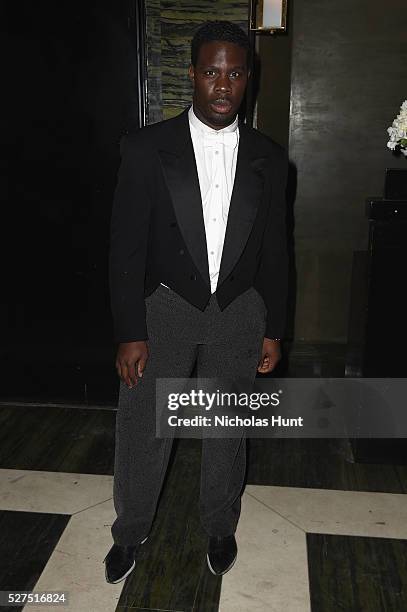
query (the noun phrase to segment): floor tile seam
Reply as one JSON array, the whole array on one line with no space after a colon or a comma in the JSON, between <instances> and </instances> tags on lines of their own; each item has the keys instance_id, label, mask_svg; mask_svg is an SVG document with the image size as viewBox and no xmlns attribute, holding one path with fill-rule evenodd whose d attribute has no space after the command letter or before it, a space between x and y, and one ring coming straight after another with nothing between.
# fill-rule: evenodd
<instances>
[{"instance_id":1,"label":"floor tile seam","mask_svg":"<svg viewBox=\"0 0 407 612\"><path fill-rule=\"evenodd\" d=\"M69 472L53 470L36 470L32 469L10 468L4 468L0 467L0 476L4 472L14 471L25 472L28 474L34 473L40 475L47 474L52 475L56 474L71 477L85 476L91 479L100 478L106 478L113 479L113 474L94 474L83 472Z\"/></svg>"},{"instance_id":2,"label":"floor tile seam","mask_svg":"<svg viewBox=\"0 0 407 612\"><path fill-rule=\"evenodd\" d=\"M71 516L75 516L82 513L92 509L105 503L112 500L113 498L112 496L104 500L102 500L84 508L75 512L71 513Z\"/></svg>"},{"instance_id":3,"label":"floor tile seam","mask_svg":"<svg viewBox=\"0 0 407 612\"><path fill-rule=\"evenodd\" d=\"M107 502L113 500L113 495L103 499L79 509L72 512L60 511L53 510L50 514L61 515L74 516L92 509ZM18 508L18 509L9 507L5 508L1 506L1 500L0 502L0 510L14 511L19 512L30 512L45 513L49 513L49 507L41 510L37 509L33 510L32 508ZM49 501L44 496L43 500L45 505ZM50 474L54 474L57 472L41 472L41 474L45 473ZM32 470L17 470L30 473ZM97 475L91 475L98 479L100 477ZM2 470L0 467L0 476Z\"/></svg>"},{"instance_id":4,"label":"floor tile seam","mask_svg":"<svg viewBox=\"0 0 407 612\"><path fill-rule=\"evenodd\" d=\"M253 487L265 487L277 490L284 490L289 489L308 494L314 495L330 493L338 494L347 493L354 495L372 495L388 497L389 496L398 496L399 498L407 503L407 492L405 493L381 491L361 490L347 489L333 489L328 487L324 488L316 487L300 487L289 485L280 485L264 484L248 483L248 486Z\"/></svg>"},{"instance_id":5,"label":"floor tile seam","mask_svg":"<svg viewBox=\"0 0 407 612\"><path fill-rule=\"evenodd\" d=\"M94 504L73 512L65 511L54 509L50 510L49 506L41 509L37 507L36 509L26 507L22 508L20 503L18 508L14 505L9 505L6 507L2 505L0 499L0 511L9 512L20 512L36 514L50 514L58 516L67 516L72 517L80 514L84 512L88 511L113 499L112 497L99 501ZM48 501L45 498L44 502Z\"/></svg>"},{"instance_id":6,"label":"floor tile seam","mask_svg":"<svg viewBox=\"0 0 407 612\"><path fill-rule=\"evenodd\" d=\"M381 534L369 535L365 533L349 534L349 528L354 529L356 524L350 520L345 524L343 526L343 530L338 527L338 528L334 530L327 525L323 531L316 528L314 529L307 524L306 527L296 523L274 508L272 507L262 500L258 499L255 495L246 491L247 496L248 495L282 518L289 523L301 530L305 535L309 534L320 535L339 535L357 537L368 537L382 539L398 539L402 541L407 540L407 538L400 538L400 536L394 536L387 534L379 535ZM335 493L335 490L328 490ZM385 494L389 496L393 494Z\"/></svg>"},{"instance_id":7,"label":"floor tile seam","mask_svg":"<svg viewBox=\"0 0 407 612\"><path fill-rule=\"evenodd\" d=\"M257 502L262 505L266 508L271 512L272 512L297 529L306 535L307 534L307 530L305 529L300 525L291 520L282 514L282 513L275 509L271 507L266 503L262 500L258 499L256 496L251 493L247 491L244 494L249 496Z\"/></svg>"},{"instance_id":8,"label":"floor tile seam","mask_svg":"<svg viewBox=\"0 0 407 612\"><path fill-rule=\"evenodd\" d=\"M341 531L339 530L335 531L329 529L322 531L307 530L306 535L333 536L353 538L364 538L376 540L377 539L386 539L398 541L402 542L407 540L407 533L406 537L394 536L387 534L379 535L381 534L369 535L365 533L349 533L349 531Z\"/></svg>"}]
</instances>

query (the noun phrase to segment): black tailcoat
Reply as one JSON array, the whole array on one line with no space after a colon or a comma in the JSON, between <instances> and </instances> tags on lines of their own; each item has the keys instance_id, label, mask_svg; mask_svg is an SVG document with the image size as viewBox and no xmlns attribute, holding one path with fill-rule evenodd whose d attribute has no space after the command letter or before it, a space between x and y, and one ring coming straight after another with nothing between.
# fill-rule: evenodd
<instances>
[{"instance_id":1,"label":"black tailcoat","mask_svg":"<svg viewBox=\"0 0 407 612\"><path fill-rule=\"evenodd\" d=\"M204 310L211 295L205 231L199 182L186 108L178 117L147 126L122 138L121 146L121 162L112 213L109 272L112 308L116 342L126 342L148 339L145 316L145 298L162 282L200 310ZM267 309L266 338L283 337L285 327L288 271L285 194L288 162L285 150L260 132L241 123L236 173L230 206L216 294L221 311L239 295L252 286L263 296Z\"/></svg>"}]
</instances>

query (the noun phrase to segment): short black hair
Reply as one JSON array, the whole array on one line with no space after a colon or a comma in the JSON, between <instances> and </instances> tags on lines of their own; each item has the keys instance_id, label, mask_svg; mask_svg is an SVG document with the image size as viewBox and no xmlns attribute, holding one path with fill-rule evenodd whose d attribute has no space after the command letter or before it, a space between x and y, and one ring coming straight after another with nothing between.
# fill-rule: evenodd
<instances>
[{"instance_id":1,"label":"short black hair","mask_svg":"<svg viewBox=\"0 0 407 612\"><path fill-rule=\"evenodd\" d=\"M229 21L214 20L204 23L195 33L191 42L191 65L196 66L201 46L207 42L220 41L231 42L245 49L247 53L247 63L249 68L250 62L250 56L251 52L249 38L242 28L236 24Z\"/></svg>"}]
</instances>

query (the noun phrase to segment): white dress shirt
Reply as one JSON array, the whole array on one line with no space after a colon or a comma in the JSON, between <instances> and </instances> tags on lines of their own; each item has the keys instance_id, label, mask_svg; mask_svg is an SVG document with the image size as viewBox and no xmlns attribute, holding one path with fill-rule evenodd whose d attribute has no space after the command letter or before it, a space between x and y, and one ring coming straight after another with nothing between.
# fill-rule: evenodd
<instances>
[{"instance_id":1,"label":"white dress shirt","mask_svg":"<svg viewBox=\"0 0 407 612\"><path fill-rule=\"evenodd\" d=\"M238 117L227 127L217 130L211 128L198 119L191 106L188 113L190 130L195 156L200 187L207 246L211 293L216 291L232 192L235 177L239 139Z\"/></svg>"},{"instance_id":2,"label":"white dress shirt","mask_svg":"<svg viewBox=\"0 0 407 612\"><path fill-rule=\"evenodd\" d=\"M188 113L190 130L195 156L200 188L206 237L208 261L211 289L211 294L216 291L224 242L229 209L236 169L239 140L238 115L228 127L217 130L211 128L198 119L191 106Z\"/></svg>"}]
</instances>

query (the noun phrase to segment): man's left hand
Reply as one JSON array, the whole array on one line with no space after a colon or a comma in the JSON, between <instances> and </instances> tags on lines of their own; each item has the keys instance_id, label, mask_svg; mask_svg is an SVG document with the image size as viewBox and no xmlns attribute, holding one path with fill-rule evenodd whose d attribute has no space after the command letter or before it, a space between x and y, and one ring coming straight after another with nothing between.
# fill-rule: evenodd
<instances>
[{"instance_id":1,"label":"man's left hand","mask_svg":"<svg viewBox=\"0 0 407 612\"><path fill-rule=\"evenodd\" d=\"M264 338L262 350L262 356L258 366L257 371L263 374L271 372L275 367L281 358L280 340L273 340L268 338Z\"/></svg>"}]
</instances>

